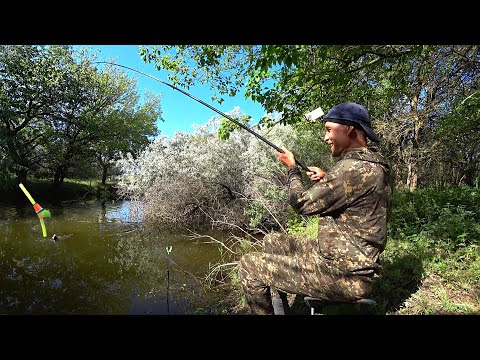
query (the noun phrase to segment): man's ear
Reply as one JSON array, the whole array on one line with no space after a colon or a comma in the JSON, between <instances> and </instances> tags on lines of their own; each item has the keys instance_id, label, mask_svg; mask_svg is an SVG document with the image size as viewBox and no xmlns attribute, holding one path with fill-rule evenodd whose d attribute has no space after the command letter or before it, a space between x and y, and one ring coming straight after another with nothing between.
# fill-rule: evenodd
<instances>
[{"instance_id":1,"label":"man's ear","mask_svg":"<svg viewBox=\"0 0 480 360\"><path fill-rule=\"evenodd\" d=\"M356 128L353 126L348 125L347 134L349 136L356 136Z\"/></svg>"}]
</instances>

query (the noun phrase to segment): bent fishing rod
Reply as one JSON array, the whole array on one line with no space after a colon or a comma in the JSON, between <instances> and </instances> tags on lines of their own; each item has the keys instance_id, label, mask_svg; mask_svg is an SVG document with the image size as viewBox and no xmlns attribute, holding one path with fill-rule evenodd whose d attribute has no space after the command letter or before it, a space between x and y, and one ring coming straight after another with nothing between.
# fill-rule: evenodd
<instances>
[{"instance_id":1,"label":"bent fishing rod","mask_svg":"<svg viewBox=\"0 0 480 360\"><path fill-rule=\"evenodd\" d=\"M125 68L130 70L141 74L151 78L172 88L184 94L216 112L245 130L249 132L253 135L278 151L284 153L285 151L274 144L262 136L252 130L248 127L241 123L237 121L228 115L215 108L207 103L178 88L173 85L163 81L153 76L143 72L127 66L114 63L106 62L93 62L96 63L101 63L113 65ZM302 163L295 158L295 162L305 171L311 171Z\"/></svg>"}]
</instances>

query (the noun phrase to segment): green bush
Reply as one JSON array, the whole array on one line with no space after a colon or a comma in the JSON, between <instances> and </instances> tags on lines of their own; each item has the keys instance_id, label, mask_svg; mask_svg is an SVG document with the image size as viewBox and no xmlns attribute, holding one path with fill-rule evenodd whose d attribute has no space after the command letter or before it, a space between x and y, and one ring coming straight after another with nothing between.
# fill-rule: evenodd
<instances>
[{"instance_id":1,"label":"green bush","mask_svg":"<svg viewBox=\"0 0 480 360\"><path fill-rule=\"evenodd\" d=\"M442 189L431 188L425 190L407 191L397 190L394 195L394 208L388 230L390 238L400 238L405 239L414 234L426 233L435 241L437 245L445 249L454 250L467 245L479 243L480 235L480 191L465 186Z\"/></svg>"}]
</instances>

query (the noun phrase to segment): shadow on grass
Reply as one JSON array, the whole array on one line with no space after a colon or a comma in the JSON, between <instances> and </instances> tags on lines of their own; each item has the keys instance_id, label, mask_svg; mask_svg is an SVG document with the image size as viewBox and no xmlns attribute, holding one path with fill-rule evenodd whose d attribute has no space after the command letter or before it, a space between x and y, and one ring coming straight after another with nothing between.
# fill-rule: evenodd
<instances>
[{"instance_id":1,"label":"shadow on grass","mask_svg":"<svg viewBox=\"0 0 480 360\"><path fill-rule=\"evenodd\" d=\"M407 253L406 255L382 261L382 277L375 285L370 297L377 301L376 314L383 315L396 312L405 301L414 293L418 291L424 271L421 257Z\"/></svg>"}]
</instances>

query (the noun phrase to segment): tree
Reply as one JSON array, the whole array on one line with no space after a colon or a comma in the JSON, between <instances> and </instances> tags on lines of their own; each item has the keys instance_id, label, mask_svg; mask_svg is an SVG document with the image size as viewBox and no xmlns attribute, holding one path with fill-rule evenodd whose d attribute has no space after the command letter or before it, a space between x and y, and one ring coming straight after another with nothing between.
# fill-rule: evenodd
<instances>
[{"instance_id":1,"label":"tree","mask_svg":"<svg viewBox=\"0 0 480 360\"><path fill-rule=\"evenodd\" d=\"M66 47L28 46L1 45L0 51L0 148L6 152L11 161L8 168L16 174L18 182L26 182L27 171L36 165L41 166L44 154L42 148L49 140L52 130L49 118L55 111L57 101L61 96L62 89L61 85L62 73L58 69Z\"/></svg>"},{"instance_id":2,"label":"tree","mask_svg":"<svg viewBox=\"0 0 480 360\"><path fill-rule=\"evenodd\" d=\"M418 186L420 175L426 185L430 180L424 169L432 157L431 146L442 151L433 137L439 121L450 113L460 88L464 99L478 89L478 45L444 45L440 46L408 45L258 45L254 46L200 45L182 46L142 46L140 51L145 62L154 62L157 69L170 71L169 79L180 86L188 87L196 82L207 83L218 92L212 99L221 102L221 95L233 96L244 87L246 97L262 104L268 112L279 112L283 117L278 123L296 124L303 122L304 113L320 106L326 109L341 102L352 101L364 104L370 111L375 129L384 139L381 146L393 163L398 182L413 190ZM268 126L275 125L265 117L262 123Z\"/></svg>"},{"instance_id":3,"label":"tree","mask_svg":"<svg viewBox=\"0 0 480 360\"><path fill-rule=\"evenodd\" d=\"M131 93L128 100L120 107L114 108L105 118L103 124L104 129L103 134L105 134L91 145L91 149L95 152L97 160L102 169L102 184L105 185L109 169L120 159L122 155L129 153L137 156L153 139L158 133L156 125L156 121L161 118L160 97L148 93L146 100L142 105L138 105L138 95Z\"/></svg>"},{"instance_id":4,"label":"tree","mask_svg":"<svg viewBox=\"0 0 480 360\"><path fill-rule=\"evenodd\" d=\"M437 165L436 170L440 173L438 177L444 182L452 182L456 184L463 183L472 186L478 186L480 175L480 138L479 134L480 130L480 91L477 87L476 91L467 96L462 88L458 93L457 100L453 104L453 108L449 115L442 119L436 135L450 161L446 163L440 168Z\"/></svg>"},{"instance_id":5,"label":"tree","mask_svg":"<svg viewBox=\"0 0 480 360\"><path fill-rule=\"evenodd\" d=\"M25 182L28 171L52 175L55 185L61 184L68 173L88 162L93 163L98 159L103 169L102 181L105 183L110 160L117 158L122 151L138 151L148 143L157 133L156 122L161 114L159 103L161 98L149 94L142 106L138 104L140 98L137 92L136 81L128 78L119 68L107 67L104 71L100 71L93 65L94 55L85 50L76 51L70 46L16 46L0 46L0 148L6 152L2 162L12 172L16 174L18 181Z\"/></svg>"}]
</instances>

